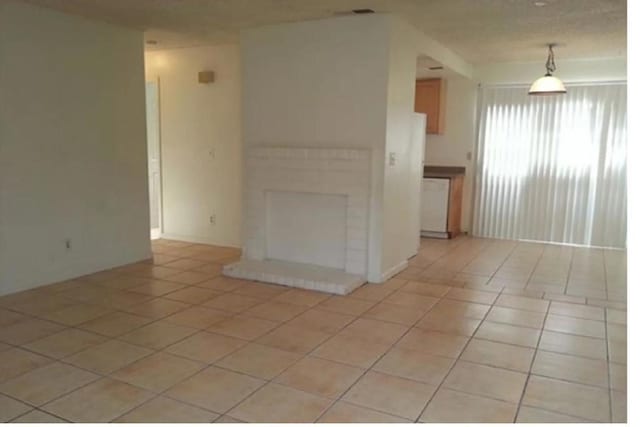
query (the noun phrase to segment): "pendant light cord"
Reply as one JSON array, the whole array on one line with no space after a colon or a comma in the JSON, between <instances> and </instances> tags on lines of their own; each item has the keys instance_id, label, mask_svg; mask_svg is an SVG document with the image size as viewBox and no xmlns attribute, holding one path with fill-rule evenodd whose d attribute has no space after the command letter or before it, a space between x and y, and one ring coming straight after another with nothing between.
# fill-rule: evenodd
<instances>
[{"instance_id":1,"label":"pendant light cord","mask_svg":"<svg viewBox=\"0 0 640 427\"><path fill-rule=\"evenodd\" d=\"M549 49L548 58L546 64L547 76L551 76L553 72L557 71L556 70L556 66L554 58L554 53L552 47L553 45L549 44Z\"/></svg>"}]
</instances>

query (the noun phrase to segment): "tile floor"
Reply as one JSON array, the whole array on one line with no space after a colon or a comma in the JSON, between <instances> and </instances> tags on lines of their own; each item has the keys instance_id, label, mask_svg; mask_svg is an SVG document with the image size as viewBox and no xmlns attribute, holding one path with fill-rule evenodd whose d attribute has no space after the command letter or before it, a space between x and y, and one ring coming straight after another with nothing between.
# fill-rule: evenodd
<instances>
[{"instance_id":1,"label":"tile floor","mask_svg":"<svg viewBox=\"0 0 640 427\"><path fill-rule=\"evenodd\" d=\"M382 285L367 285L344 297L221 277L221 266L239 257L236 250L164 240L153 241L154 259L0 298L0 421L27 422L237 422L608 422L626 421L626 253L463 237L452 241L424 240L421 249L405 271Z\"/></svg>"}]
</instances>

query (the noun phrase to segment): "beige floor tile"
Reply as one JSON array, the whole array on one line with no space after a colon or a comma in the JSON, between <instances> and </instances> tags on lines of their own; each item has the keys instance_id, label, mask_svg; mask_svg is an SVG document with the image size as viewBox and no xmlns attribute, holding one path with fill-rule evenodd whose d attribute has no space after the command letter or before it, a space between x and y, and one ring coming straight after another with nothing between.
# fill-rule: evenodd
<instances>
[{"instance_id":1,"label":"beige floor tile","mask_svg":"<svg viewBox=\"0 0 640 427\"><path fill-rule=\"evenodd\" d=\"M383 345L392 345L408 331L409 327L404 325L372 319L359 318L344 328L337 336L353 337L361 340Z\"/></svg>"},{"instance_id":2,"label":"beige floor tile","mask_svg":"<svg viewBox=\"0 0 640 427\"><path fill-rule=\"evenodd\" d=\"M429 313L447 314L451 316L465 317L482 320L485 316L491 307L487 305L454 300L442 299Z\"/></svg>"},{"instance_id":3,"label":"beige floor tile","mask_svg":"<svg viewBox=\"0 0 640 427\"><path fill-rule=\"evenodd\" d=\"M539 349L549 351L596 359L607 359L607 350L606 341L602 339L579 336L544 330L543 330L539 345Z\"/></svg>"},{"instance_id":4,"label":"beige floor tile","mask_svg":"<svg viewBox=\"0 0 640 427\"><path fill-rule=\"evenodd\" d=\"M390 346L365 341L351 337L335 336L322 344L310 354L321 358L362 368L368 368L374 364L382 354L386 352Z\"/></svg>"},{"instance_id":5,"label":"beige floor tile","mask_svg":"<svg viewBox=\"0 0 640 427\"><path fill-rule=\"evenodd\" d=\"M590 420L604 422L609 422L609 398L608 393L605 389L531 375L521 404Z\"/></svg>"},{"instance_id":6,"label":"beige floor tile","mask_svg":"<svg viewBox=\"0 0 640 427\"><path fill-rule=\"evenodd\" d=\"M243 281L241 285L232 291L236 293L264 300L272 299L291 288L282 286L258 282L248 281Z\"/></svg>"},{"instance_id":7,"label":"beige floor tile","mask_svg":"<svg viewBox=\"0 0 640 427\"><path fill-rule=\"evenodd\" d=\"M543 327L545 317L544 313L535 312L495 306L489 311L486 320L498 323L504 323L512 325L540 329Z\"/></svg>"},{"instance_id":8,"label":"beige floor tile","mask_svg":"<svg viewBox=\"0 0 640 427\"><path fill-rule=\"evenodd\" d=\"M565 302L569 303L578 304L586 304L586 297L581 297L573 296L569 295L545 292L544 299L555 301Z\"/></svg>"},{"instance_id":9,"label":"beige floor tile","mask_svg":"<svg viewBox=\"0 0 640 427\"><path fill-rule=\"evenodd\" d=\"M498 293L491 292L487 292L478 290L462 288L452 288L445 296L445 298L450 299L463 301L468 302L484 304L491 304L495 301L498 296Z\"/></svg>"},{"instance_id":10,"label":"beige floor tile","mask_svg":"<svg viewBox=\"0 0 640 427\"><path fill-rule=\"evenodd\" d=\"M207 329L207 331L242 339L245 340L254 340L266 334L277 327L279 323L268 320L244 316L235 316L228 319L216 323Z\"/></svg>"},{"instance_id":11,"label":"beige floor tile","mask_svg":"<svg viewBox=\"0 0 640 427\"><path fill-rule=\"evenodd\" d=\"M551 331L597 338L605 338L605 322L555 315L550 313L547 317L544 328Z\"/></svg>"},{"instance_id":12,"label":"beige floor tile","mask_svg":"<svg viewBox=\"0 0 640 427\"><path fill-rule=\"evenodd\" d=\"M0 353L0 383L53 362L53 360L47 357L17 348L13 348Z\"/></svg>"},{"instance_id":13,"label":"beige floor tile","mask_svg":"<svg viewBox=\"0 0 640 427\"><path fill-rule=\"evenodd\" d=\"M193 286L189 286L189 287L178 290L164 295L163 298L179 301L190 304L201 304L217 296L221 296L221 293L207 289Z\"/></svg>"},{"instance_id":14,"label":"beige floor tile","mask_svg":"<svg viewBox=\"0 0 640 427\"><path fill-rule=\"evenodd\" d=\"M145 283L135 287L129 289L129 291L146 295L156 297L162 296L186 287L186 285L178 283L160 280L147 280Z\"/></svg>"},{"instance_id":15,"label":"beige floor tile","mask_svg":"<svg viewBox=\"0 0 640 427\"><path fill-rule=\"evenodd\" d=\"M96 423L110 421L130 410L152 397L152 394L139 388L117 381L105 378L90 384L58 399L44 406L45 411L73 422Z\"/></svg>"},{"instance_id":16,"label":"beige floor tile","mask_svg":"<svg viewBox=\"0 0 640 427\"><path fill-rule=\"evenodd\" d=\"M225 292L229 292L234 290L238 288L243 285L246 281L240 279L236 279L227 277L219 276L205 281L197 284L198 287L203 287L217 291Z\"/></svg>"},{"instance_id":17,"label":"beige floor tile","mask_svg":"<svg viewBox=\"0 0 640 427\"><path fill-rule=\"evenodd\" d=\"M310 329L332 334L336 333L354 320L354 316L335 313L323 310L319 310L312 308L286 323L287 325L306 329Z\"/></svg>"},{"instance_id":18,"label":"beige floor tile","mask_svg":"<svg viewBox=\"0 0 640 427\"><path fill-rule=\"evenodd\" d=\"M379 372L395 376L436 385L440 384L447 374L455 361L454 359L431 355L423 352L394 347L390 350L374 365L372 369Z\"/></svg>"},{"instance_id":19,"label":"beige floor tile","mask_svg":"<svg viewBox=\"0 0 640 427\"><path fill-rule=\"evenodd\" d=\"M151 350L116 340L112 340L89 348L66 358L64 361L78 367L102 374L107 374L116 370L150 354Z\"/></svg>"},{"instance_id":20,"label":"beige floor tile","mask_svg":"<svg viewBox=\"0 0 640 427\"><path fill-rule=\"evenodd\" d=\"M202 331L168 347L163 351L176 355L190 359L206 363L212 363L244 346L247 342L243 340L236 338Z\"/></svg>"},{"instance_id":21,"label":"beige floor tile","mask_svg":"<svg viewBox=\"0 0 640 427\"><path fill-rule=\"evenodd\" d=\"M59 295L52 295L48 293L42 293L39 298L34 298L28 301L13 305L7 307L13 310L25 314L41 317L46 316L48 313L76 305L79 302ZM98 288L104 292L109 292L101 288Z\"/></svg>"},{"instance_id":22,"label":"beige floor tile","mask_svg":"<svg viewBox=\"0 0 640 427\"><path fill-rule=\"evenodd\" d=\"M545 313L549 306L549 301L538 299L514 295L502 294L498 298L494 304L498 306L530 311Z\"/></svg>"},{"instance_id":23,"label":"beige floor tile","mask_svg":"<svg viewBox=\"0 0 640 427\"><path fill-rule=\"evenodd\" d=\"M0 391L12 397L36 406L42 405L60 396L85 385L99 378L97 375L62 363L53 363L33 370L12 379L0 385Z\"/></svg>"},{"instance_id":24,"label":"beige floor tile","mask_svg":"<svg viewBox=\"0 0 640 427\"><path fill-rule=\"evenodd\" d=\"M216 423L227 423L225 424L234 423L244 423L244 421L238 420L234 418L227 415L222 415L213 422Z\"/></svg>"},{"instance_id":25,"label":"beige floor tile","mask_svg":"<svg viewBox=\"0 0 640 427\"><path fill-rule=\"evenodd\" d=\"M155 319L159 319L170 315L189 307L189 305L185 303L162 298L155 298L153 300L126 308L125 311L141 316Z\"/></svg>"},{"instance_id":26,"label":"beige floor tile","mask_svg":"<svg viewBox=\"0 0 640 427\"><path fill-rule=\"evenodd\" d=\"M163 320L174 324L197 329L205 329L217 323L232 317L232 314L224 311L198 306L192 306L192 307L185 309L163 319Z\"/></svg>"},{"instance_id":27,"label":"beige floor tile","mask_svg":"<svg viewBox=\"0 0 640 427\"><path fill-rule=\"evenodd\" d=\"M206 264L204 261L200 261L186 258L176 260L163 264L165 267L174 268L182 270L191 270Z\"/></svg>"},{"instance_id":28,"label":"beige floor tile","mask_svg":"<svg viewBox=\"0 0 640 427\"><path fill-rule=\"evenodd\" d=\"M139 360L116 371L111 374L112 377L126 383L158 393L163 391L192 375L206 366L202 363L175 356L167 353L159 352Z\"/></svg>"},{"instance_id":29,"label":"beige floor tile","mask_svg":"<svg viewBox=\"0 0 640 427\"><path fill-rule=\"evenodd\" d=\"M393 304L424 310L430 310L439 300L439 298L415 293L405 292L400 290L395 292L383 300L386 303Z\"/></svg>"},{"instance_id":30,"label":"beige floor tile","mask_svg":"<svg viewBox=\"0 0 640 427\"><path fill-rule=\"evenodd\" d=\"M152 296L126 291L114 291L103 297L91 300L91 303L114 309L123 309L152 300Z\"/></svg>"},{"instance_id":31,"label":"beige floor tile","mask_svg":"<svg viewBox=\"0 0 640 427\"><path fill-rule=\"evenodd\" d=\"M67 423L68 421L36 409L29 412L13 420L12 419L12 423L23 423L34 424L63 423Z\"/></svg>"},{"instance_id":32,"label":"beige floor tile","mask_svg":"<svg viewBox=\"0 0 640 427\"><path fill-rule=\"evenodd\" d=\"M584 358L563 354L542 351L538 351L535 357L531 372L537 375L595 386L608 388L608 369L607 362L603 360L591 359Z\"/></svg>"},{"instance_id":33,"label":"beige floor tile","mask_svg":"<svg viewBox=\"0 0 640 427\"><path fill-rule=\"evenodd\" d=\"M209 423L219 417L215 412L208 411L165 397L159 396L143 404L115 420L116 422L127 423Z\"/></svg>"},{"instance_id":34,"label":"beige floor tile","mask_svg":"<svg viewBox=\"0 0 640 427\"><path fill-rule=\"evenodd\" d=\"M334 362L313 357L305 357L289 368L276 378L274 381L280 384L328 398L337 398L347 390L364 372L365 370Z\"/></svg>"},{"instance_id":35,"label":"beige floor tile","mask_svg":"<svg viewBox=\"0 0 640 427\"><path fill-rule=\"evenodd\" d=\"M13 419L21 415L29 412L33 408L17 400L8 397L0 394L0 422L8 422Z\"/></svg>"},{"instance_id":36,"label":"beige floor tile","mask_svg":"<svg viewBox=\"0 0 640 427\"><path fill-rule=\"evenodd\" d=\"M436 389L435 386L389 375L369 371L343 396L342 400L365 407L412 420L416 420Z\"/></svg>"},{"instance_id":37,"label":"beige floor tile","mask_svg":"<svg viewBox=\"0 0 640 427\"><path fill-rule=\"evenodd\" d=\"M194 405L207 410L219 413L225 413L239 403L264 384L264 381L245 375L215 367L211 367L170 388L165 395L183 402Z\"/></svg>"},{"instance_id":38,"label":"beige floor tile","mask_svg":"<svg viewBox=\"0 0 640 427\"><path fill-rule=\"evenodd\" d=\"M410 281L401 288L402 291L412 293L424 295L439 298L444 296L452 287L443 285L414 281Z\"/></svg>"},{"instance_id":39,"label":"beige floor tile","mask_svg":"<svg viewBox=\"0 0 640 427\"><path fill-rule=\"evenodd\" d=\"M242 312L256 305L263 303L264 300L244 295L232 293L228 293L214 298L204 303L204 306L224 311L238 313Z\"/></svg>"},{"instance_id":40,"label":"beige floor tile","mask_svg":"<svg viewBox=\"0 0 640 427\"><path fill-rule=\"evenodd\" d=\"M520 406L516 422L521 423L584 423L589 421L584 419L541 409L525 406Z\"/></svg>"},{"instance_id":41,"label":"beige floor tile","mask_svg":"<svg viewBox=\"0 0 640 427\"><path fill-rule=\"evenodd\" d=\"M10 344L17 345L21 345L40 339L58 332L64 329L65 327L59 324L39 319L28 318L0 328L0 341Z\"/></svg>"},{"instance_id":42,"label":"beige floor tile","mask_svg":"<svg viewBox=\"0 0 640 427\"><path fill-rule=\"evenodd\" d=\"M349 293L350 297L376 302L382 301L382 300L395 291L395 289L390 287L385 286L381 284L366 284L353 291L350 295Z\"/></svg>"},{"instance_id":43,"label":"beige floor tile","mask_svg":"<svg viewBox=\"0 0 640 427\"><path fill-rule=\"evenodd\" d=\"M54 358L60 359L90 347L102 343L108 339L102 336L76 329L69 328L57 333L33 342L28 343L22 346L36 352Z\"/></svg>"},{"instance_id":44,"label":"beige floor tile","mask_svg":"<svg viewBox=\"0 0 640 427\"><path fill-rule=\"evenodd\" d=\"M278 348L286 351L304 354L308 353L332 336L323 332L311 329L306 329L294 327L287 325L282 325L261 338L256 342L269 346Z\"/></svg>"},{"instance_id":45,"label":"beige floor tile","mask_svg":"<svg viewBox=\"0 0 640 427\"><path fill-rule=\"evenodd\" d=\"M275 348L258 344L249 344L215 363L218 366L268 380L273 378L281 373L301 358L300 354L285 351Z\"/></svg>"},{"instance_id":46,"label":"beige floor tile","mask_svg":"<svg viewBox=\"0 0 640 427\"><path fill-rule=\"evenodd\" d=\"M119 336L138 328L153 321L152 319L124 312L114 312L78 325L78 328L106 336L113 337Z\"/></svg>"},{"instance_id":47,"label":"beige floor tile","mask_svg":"<svg viewBox=\"0 0 640 427\"><path fill-rule=\"evenodd\" d=\"M550 306L549 311L550 314L594 320L603 321L605 320L604 309L600 307L589 306L581 304L576 304L563 302L553 301Z\"/></svg>"},{"instance_id":48,"label":"beige floor tile","mask_svg":"<svg viewBox=\"0 0 640 427\"><path fill-rule=\"evenodd\" d=\"M344 296L332 296L332 297L320 303L315 307L324 310L348 315L359 316L372 307L376 302Z\"/></svg>"},{"instance_id":49,"label":"beige floor tile","mask_svg":"<svg viewBox=\"0 0 640 427\"><path fill-rule=\"evenodd\" d=\"M436 312L432 311L426 314L420 321L415 324L415 327L422 329L457 335L472 336L479 325L481 320L452 315L441 310Z\"/></svg>"},{"instance_id":50,"label":"beige floor tile","mask_svg":"<svg viewBox=\"0 0 640 427\"><path fill-rule=\"evenodd\" d=\"M108 279L104 281L99 282L99 285L105 287L116 290L129 290L132 288L148 283L150 279L120 275L112 278Z\"/></svg>"},{"instance_id":51,"label":"beige floor tile","mask_svg":"<svg viewBox=\"0 0 640 427\"><path fill-rule=\"evenodd\" d=\"M460 358L465 361L528 373L532 363L535 352L534 348L529 348L501 343L474 338L469 343L462 354Z\"/></svg>"},{"instance_id":52,"label":"beige floor tile","mask_svg":"<svg viewBox=\"0 0 640 427\"><path fill-rule=\"evenodd\" d=\"M4 327L11 324L21 321L26 320L29 316L15 312L3 309L0 309L0 327Z\"/></svg>"},{"instance_id":53,"label":"beige floor tile","mask_svg":"<svg viewBox=\"0 0 640 427\"><path fill-rule=\"evenodd\" d=\"M397 417L387 414L358 406L340 401L338 401L319 418L318 422L323 423L406 423L412 421L403 418Z\"/></svg>"},{"instance_id":54,"label":"beige floor tile","mask_svg":"<svg viewBox=\"0 0 640 427\"><path fill-rule=\"evenodd\" d=\"M259 390L229 412L229 416L248 422L287 423L307 423L315 421L332 403L329 399L322 398L314 395L277 384L269 384Z\"/></svg>"},{"instance_id":55,"label":"beige floor tile","mask_svg":"<svg viewBox=\"0 0 640 427\"><path fill-rule=\"evenodd\" d=\"M613 363L609 363L610 383L610 387L615 390L620 392L627 393L627 366Z\"/></svg>"},{"instance_id":56,"label":"beige floor tile","mask_svg":"<svg viewBox=\"0 0 640 427\"><path fill-rule=\"evenodd\" d=\"M434 355L452 358L457 358L461 353L469 338L457 335L447 334L434 331L426 331L414 328L409 331L396 345L397 347L424 352Z\"/></svg>"},{"instance_id":57,"label":"beige floor tile","mask_svg":"<svg viewBox=\"0 0 640 427\"><path fill-rule=\"evenodd\" d=\"M307 310L306 306L274 301L268 301L261 304L251 307L243 313L248 316L256 317L277 322L285 322L293 318Z\"/></svg>"},{"instance_id":58,"label":"beige floor tile","mask_svg":"<svg viewBox=\"0 0 640 427\"><path fill-rule=\"evenodd\" d=\"M331 294L307 290L301 289L292 289L278 295L278 296L273 299L274 302L281 302L291 304L301 305L307 307L312 307L331 297Z\"/></svg>"},{"instance_id":59,"label":"beige floor tile","mask_svg":"<svg viewBox=\"0 0 640 427\"><path fill-rule=\"evenodd\" d=\"M517 404L469 394L447 389L440 388L433 398L420 418L420 421L430 423L510 423L514 421L517 408Z\"/></svg>"},{"instance_id":60,"label":"beige floor tile","mask_svg":"<svg viewBox=\"0 0 640 427\"><path fill-rule=\"evenodd\" d=\"M177 325L160 320L137 329L122 336L118 339L140 346L156 349L162 349L187 337L196 333L197 329Z\"/></svg>"},{"instance_id":61,"label":"beige floor tile","mask_svg":"<svg viewBox=\"0 0 640 427\"><path fill-rule=\"evenodd\" d=\"M535 348L537 346L539 337L541 332L539 329L526 328L522 327L499 323L484 321L477 330L475 337L493 341Z\"/></svg>"},{"instance_id":62,"label":"beige floor tile","mask_svg":"<svg viewBox=\"0 0 640 427\"><path fill-rule=\"evenodd\" d=\"M113 310L102 306L85 304L78 304L76 305L70 306L57 311L50 312L43 316L46 319L58 323L70 326L78 325L85 322L102 316L112 311Z\"/></svg>"},{"instance_id":63,"label":"beige floor tile","mask_svg":"<svg viewBox=\"0 0 640 427\"><path fill-rule=\"evenodd\" d=\"M619 423L623 423L627 422L627 394L615 391L611 391L612 417L612 422Z\"/></svg>"},{"instance_id":64,"label":"beige floor tile","mask_svg":"<svg viewBox=\"0 0 640 427\"><path fill-rule=\"evenodd\" d=\"M363 317L371 318L384 321L397 323L409 326L415 324L418 320L424 316L428 309L415 308L381 302L373 307L363 314Z\"/></svg>"},{"instance_id":65,"label":"beige floor tile","mask_svg":"<svg viewBox=\"0 0 640 427\"><path fill-rule=\"evenodd\" d=\"M215 276L215 275L200 272L192 271L184 271L177 274L173 274L165 276L165 279L169 281L173 281L178 283L190 285L195 285L202 282Z\"/></svg>"},{"instance_id":66,"label":"beige floor tile","mask_svg":"<svg viewBox=\"0 0 640 427\"><path fill-rule=\"evenodd\" d=\"M472 363L462 361L458 361L449 374L443 384L443 387L455 390L514 403L518 403L525 385L527 375L523 373Z\"/></svg>"}]
</instances>

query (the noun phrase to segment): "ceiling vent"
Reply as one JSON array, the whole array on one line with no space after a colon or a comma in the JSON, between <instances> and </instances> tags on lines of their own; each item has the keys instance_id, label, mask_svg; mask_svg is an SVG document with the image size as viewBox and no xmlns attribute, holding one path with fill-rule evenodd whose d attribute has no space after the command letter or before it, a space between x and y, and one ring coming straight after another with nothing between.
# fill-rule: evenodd
<instances>
[{"instance_id":1,"label":"ceiling vent","mask_svg":"<svg viewBox=\"0 0 640 427\"><path fill-rule=\"evenodd\" d=\"M442 70L443 68L443 66L431 66L433 67L428 67L430 71L431 70Z\"/></svg>"},{"instance_id":2,"label":"ceiling vent","mask_svg":"<svg viewBox=\"0 0 640 427\"><path fill-rule=\"evenodd\" d=\"M352 13L357 14L371 14L375 13L375 11L371 9L354 9L353 8Z\"/></svg>"}]
</instances>

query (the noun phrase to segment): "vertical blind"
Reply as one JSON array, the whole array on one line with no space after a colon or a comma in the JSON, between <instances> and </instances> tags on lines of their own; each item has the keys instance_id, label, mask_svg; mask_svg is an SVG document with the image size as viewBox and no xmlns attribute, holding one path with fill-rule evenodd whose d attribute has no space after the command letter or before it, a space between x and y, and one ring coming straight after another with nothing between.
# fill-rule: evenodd
<instances>
[{"instance_id":1,"label":"vertical blind","mask_svg":"<svg viewBox=\"0 0 640 427\"><path fill-rule=\"evenodd\" d=\"M485 87L480 89L480 114L473 229L475 235L486 237L540 241L623 248L626 244L626 150L627 132L626 83L567 85L567 94L560 96L529 96L525 87Z\"/></svg>"}]
</instances>

